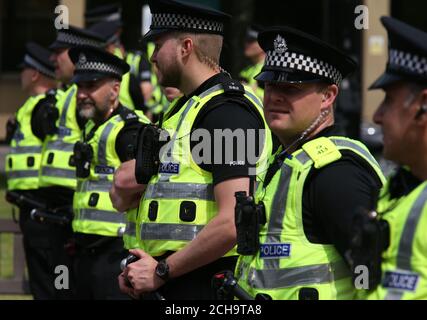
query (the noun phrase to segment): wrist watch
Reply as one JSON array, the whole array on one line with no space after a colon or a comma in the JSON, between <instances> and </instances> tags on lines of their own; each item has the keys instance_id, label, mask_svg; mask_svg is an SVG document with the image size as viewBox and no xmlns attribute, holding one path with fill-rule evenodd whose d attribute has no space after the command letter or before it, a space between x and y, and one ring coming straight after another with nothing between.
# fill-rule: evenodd
<instances>
[{"instance_id":1,"label":"wrist watch","mask_svg":"<svg viewBox=\"0 0 427 320\"><path fill-rule=\"evenodd\" d=\"M166 259L162 259L164 260L159 261L156 267L155 271L156 275L162 279L162 280L167 281L169 280L169 266L166 261Z\"/></svg>"}]
</instances>

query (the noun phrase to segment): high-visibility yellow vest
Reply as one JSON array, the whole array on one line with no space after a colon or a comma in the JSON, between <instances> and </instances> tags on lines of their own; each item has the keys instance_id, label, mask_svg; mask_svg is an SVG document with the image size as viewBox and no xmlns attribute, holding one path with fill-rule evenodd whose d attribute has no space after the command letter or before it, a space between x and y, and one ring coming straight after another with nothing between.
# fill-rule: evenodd
<instances>
[{"instance_id":1,"label":"high-visibility yellow vest","mask_svg":"<svg viewBox=\"0 0 427 320\"><path fill-rule=\"evenodd\" d=\"M113 117L98 127L87 143L92 147L93 153L93 157L90 164L90 175L86 178L78 178L78 186L74 195L73 204L74 218L72 224L74 232L116 237L117 236L122 236L125 230L126 222L125 214L121 213L114 209L109 196L109 191L112 185L115 170L122 164L116 152L116 139L119 133L123 128L128 120L139 121L143 123L149 123L149 120L139 111L131 112L126 110L120 114ZM87 128L93 127L91 123L88 123ZM129 113L133 117L125 119Z\"/></svg>"},{"instance_id":2,"label":"high-visibility yellow vest","mask_svg":"<svg viewBox=\"0 0 427 320\"><path fill-rule=\"evenodd\" d=\"M198 114L210 100L224 93L223 84L218 84L199 95L191 97L177 113L171 116L167 115L162 127L170 133L171 139L171 150L162 154L160 159L161 163L159 173L150 180L139 206L137 223L139 242L139 247L153 256L159 256L168 251L178 251L195 238L205 225L217 214L218 208L214 198L212 174L204 170L196 164L191 155L190 139L192 126ZM261 165L266 164L272 149L271 134L264 119L265 134L263 142L263 149L258 164L258 172L264 172L266 168ZM250 88L245 88L244 98L253 109L257 111L263 120L262 104ZM226 255L236 255L235 248ZM174 110L172 105L169 110Z\"/></svg>"},{"instance_id":3,"label":"high-visibility yellow vest","mask_svg":"<svg viewBox=\"0 0 427 320\"><path fill-rule=\"evenodd\" d=\"M7 186L8 190L27 190L38 189L39 185L39 170L41 161L42 141L33 134L31 124L32 113L35 107L46 95L43 94L35 96L29 97L25 103L18 111L16 115L17 128L16 129L10 145L10 150L6 157L5 168L7 180Z\"/></svg>"},{"instance_id":4,"label":"high-visibility yellow vest","mask_svg":"<svg viewBox=\"0 0 427 320\"><path fill-rule=\"evenodd\" d=\"M264 63L265 62L262 62L257 64L249 66L240 72L239 77L251 87L255 92L260 99L263 100L264 94L264 90L258 86L258 82L254 79L262 70Z\"/></svg>"},{"instance_id":5,"label":"high-visibility yellow vest","mask_svg":"<svg viewBox=\"0 0 427 320\"><path fill-rule=\"evenodd\" d=\"M128 250L138 248L138 241L136 232L137 232L136 226L138 209L136 208L130 210L126 212L126 226L125 231L123 235L124 248Z\"/></svg>"},{"instance_id":6,"label":"high-visibility yellow vest","mask_svg":"<svg viewBox=\"0 0 427 320\"><path fill-rule=\"evenodd\" d=\"M135 106L135 103L134 103L130 94L130 76L131 72L130 71L125 74L122 77L119 95L119 100L122 105L127 107L132 110L136 110L140 106ZM120 50L121 49L116 48L114 54L121 59L125 60L132 68L132 63L134 63L132 56L127 55L126 60L123 56Z\"/></svg>"},{"instance_id":7,"label":"high-visibility yellow vest","mask_svg":"<svg viewBox=\"0 0 427 320\"><path fill-rule=\"evenodd\" d=\"M305 235L303 225L302 204L304 185L307 177L313 168L319 169L342 158L342 151L350 151L364 160L373 168L379 178L384 181L379 165L363 144L357 141L341 137L321 137L308 142L286 159L266 187L262 182L256 191L256 202L264 204L267 223L260 228L259 239L260 247L256 255L239 257L235 272L238 284L252 296L262 293L267 294L275 300L299 299L300 291L304 288L311 290L317 290L319 299L352 299L354 295L354 287L349 269L333 245L317 244L311 243ZM276 158L272 157L271 162Z\"/></svg>"},{"instance_id":8,"label":"high-visibility yellow vest","mask_svg":"<svg viewBox=\"0 0 427 320\"><path fill-rule=\"evenodd\" d=\"M427 300L427 244L425 231L427 230L427 182L422 183L410 193L397 199L391 199L389 190L390 182L382 190L377 210L381 217L388 222L390 229L390 245L383 254L382 259L382 280L380 285L375 289L370 291L364 290L359 290L356 296L360 299L411 300Z\"/></svg>"},{"instance_id":9,"label":"high-visibility yellow vest","mask_svg":"<svg viewBox=\"0 0 427 320\"><path fill-rule=\"evenodd\" d=\"M43 144L42 159L39 177L39 183L40 187L58 186L75 189L77 184L73 152L74 144L80 139L81 131L77 121L77 108L76 103L77 89L77 85L74 84L58 96L56 106L59 110L59 118L57 121L58 132L54 135L48 135Z\"/></svg>"}]
</instances>

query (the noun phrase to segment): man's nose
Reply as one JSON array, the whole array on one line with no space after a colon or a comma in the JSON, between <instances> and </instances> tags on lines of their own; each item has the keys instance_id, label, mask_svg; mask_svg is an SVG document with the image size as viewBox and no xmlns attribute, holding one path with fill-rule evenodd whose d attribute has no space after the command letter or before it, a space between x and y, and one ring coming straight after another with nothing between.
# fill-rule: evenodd
<instances>
[{"instance_id":1,"label":"man's nose","mask_svg":"<svg viewBox=\"0 0 427 320\"><path fill-rule=\"evenodd\" d=\"M383 106L379 106L375 112L373 116L373 120L376 124L381 125L382 125L383 116L382 107Z\"/></svg>"},{"instance_id":2,"label":"man's nose","mask_svg":"<svg viewBox=\"0 0 427 320\"><path fill-rule=\"evenodd\" d=\"M84 99L88 97L87 90L83 88L79 88L78 90L77 97L80 99Z\"/></svg>"}]
</instances>

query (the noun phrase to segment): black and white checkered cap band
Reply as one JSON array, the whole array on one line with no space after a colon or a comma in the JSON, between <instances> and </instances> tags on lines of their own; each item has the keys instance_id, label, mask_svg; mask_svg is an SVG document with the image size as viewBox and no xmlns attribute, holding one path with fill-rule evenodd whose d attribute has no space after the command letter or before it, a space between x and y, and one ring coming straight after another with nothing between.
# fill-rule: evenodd
<instances>
[{"instance_id":1,"label":"black and white checkered cap band","mask_svg":"<svg viewBox=\"0 0 427 320\"><path fill-rule=\"evenodd\" d=\"M85 62L83 63L77 62L75 66L77 72L98 72L116 75L116 76L121 77L122 75L122 71L119 67L101 62L89 61L90 62Z\"/></svg>"},{"instance_id":2,"label":"black and white checkered cap band","mask_svg":"<svg viewBox=\"0 0 427 320\"><path fill-rule=\"evenodd\" d=\"M152 29L161 28L173 28L180 27L178 28L206 31L218 33L222 33L224 28L223 23L189 16L180 14L170 14L167 13L163 14L153 14L151 27Z\"/></svg>"},{"instance_id":3,"label":"black and white checkered cap band","mask_svg":"<svg viewBox=\"0 0 427 320\"><path fill-rule=\"evenodd\" d=\"M28 55L25 55L24 58L24 63L34 68L42 73L47 76L53 78L55 78L55 76L54 72L50 70L39 62Z\"/></svg>"},{"instance_id":4,"label":"black and white checkered cap band","mask_svg":"<svg viewBox=\"0 0 427 320\"><path fill-rule=\"evenodd\" d=\"M88 46L96 47L100 48L105 46L105 43L91 39L83 37L73 34L59 31L57 35L57 40L55 41L61 42L75 46L87 45Z\"/></svg>"},{"instance_id":5,"label":"black and white checkered cap band","mask_svg":"<svg viewBox=\"0 0 427 320\"><path fill-rule=\"evenodd\" d=\"M321 60L300 54L287 51L282 54L275 51L268 51L266 61L265 63L267 67L277 67L293 69L300 71L308 72L314 74L330 79L336 84L338 85L342 82L343 77L340 71L331 65Z\"/></svg>"},{"instance_id":6,"label":"black and white checkered cap band","mask_svg":"<svg viewBox=\"0 0 427 320\"><path fill-rule=\"evenodd\" d=\"M392 68L396 67L400 69L405 69L411 73L415 73L419 75L427 75L427 58L423 57L410 53L394 49L390 49L389 56L389 64Z\"/></svg>"}]
</instances>

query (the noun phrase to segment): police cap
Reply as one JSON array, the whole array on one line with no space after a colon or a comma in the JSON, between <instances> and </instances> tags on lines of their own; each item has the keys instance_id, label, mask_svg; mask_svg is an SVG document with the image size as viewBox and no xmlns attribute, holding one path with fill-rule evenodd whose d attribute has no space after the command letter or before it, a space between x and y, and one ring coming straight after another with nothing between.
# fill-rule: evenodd
<instances>
[{"instance_id":1,"label":"police cap","mask_svg":"<svg viewBox=\"0 0 427 320\"><path fill-rule=\"evenodd\" d=\"M337 49L311 35L289 27L272 27L260 33L258 39L259 44L266 53L266 58L265 63L261 72L255 79L262 82L286 82L291 83L324 82L339 85L343 78L355 70L356 64L351 58Z\"/></svg>"},{"instance_id":2,"label":"police cap","mask_svg":"<svg viewBox=\"0 0 427 320\"><path fill-rule=\"evenodd\" d=\"M26 45L26 50L23 62L18 66L21 68L32 68L40 72L46 76L51 78L55 78L55 68L50 59L52 52L34 42L28 42Z\"/></svg>"},{"instance_id":3,"label":"police cap","mask_svg":"<svg viewBox=\"0 0 427 320\"><path fill-rule=\"evenodd\" d=\"M102 48L106 45L104 41L101 36L89 30L76 27L70 25L68 29L64 29L58 30L56 40L50 45L50 49L71 48L77 46L90 46Z\"/></svg>"},{"instance_id":4,"label":"police cap","mask_svg":"<svg viewBox=\"0 0 427 320\"><path fill-rule=\"evenodd\" d=\"M388 33L389 45L389 57L385 72L370 86L370 89L378 89L387 87L399 81L409 81L427 83L427 33L422 31L391 17L382 17L381 21Z\"/></svg>"},{"instance_id":5,"label":"police cap","mask_svg":"<svg viewBox=\"0 0 427 320\"><path fill-rule=\"evenodd\" d=\"M118 4L107 4L90 9L86 11L85 16L86 24L93 24L101 22L117 22L121 27L122 23L122 7Z\"/></svg>"},{"instance_id":6,"label":"police cap","mask_svg":"<svg viewBox=\"0 0 427 320\"><path fill-rule=\"evenodd\" d=\"M74 76L72 82L78 83L83 82L96 81L105 78L114 78L121 80L123 75L128 72L130 69L129 65L121 59L112 54L108 53L107 51L89 46L71 48L68 53L75 66Z\"/></svg>"},{"instance_id":7,"label":"police cap","mask_svg":"<svg viewBox=\"0 0 427 320\"><path fill-rule=\"evenodd\" d=\"M144 40L150 41L156 36L163 33L176 31L224 35L224 26L230 18L230 16L222 12L200 5L187 3L182 1L174 0L150 0L149 4L152 15L152 20L149 32L144 35Z\"/></svg>"}]
</instances>

